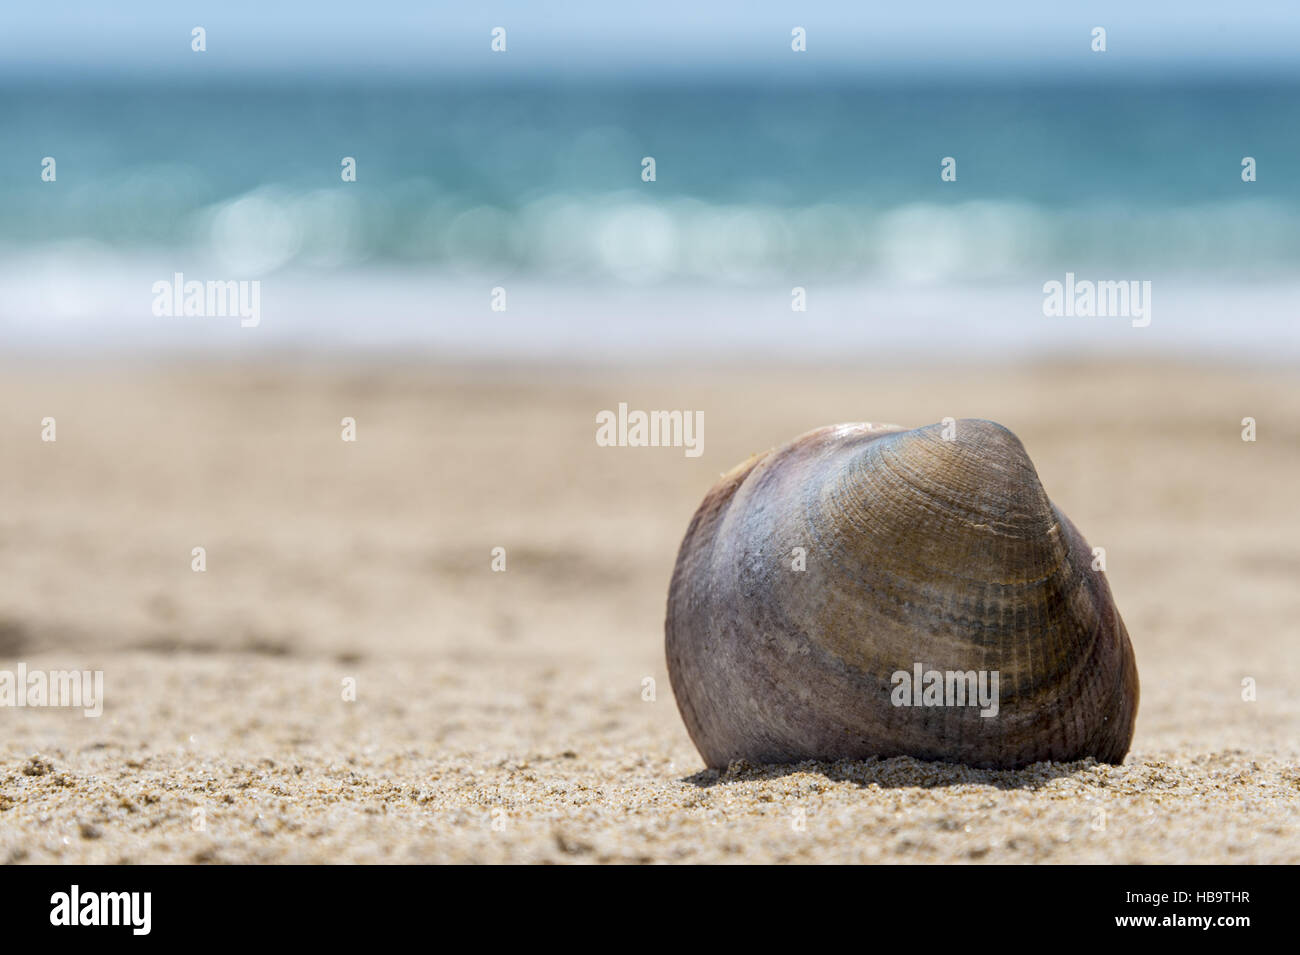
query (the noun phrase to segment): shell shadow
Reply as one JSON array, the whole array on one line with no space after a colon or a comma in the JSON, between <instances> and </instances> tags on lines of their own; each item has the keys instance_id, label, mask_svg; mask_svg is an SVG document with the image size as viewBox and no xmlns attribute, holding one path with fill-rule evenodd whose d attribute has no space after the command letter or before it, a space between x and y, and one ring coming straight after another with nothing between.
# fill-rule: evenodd
<instances>
[{"instance_id":1,"label":"shell shadow","mask_svg":"<svg viewBox=\"0 0 1300 955\"><path fill-rule=\"evenodd\" d=\"M1040 762L1015 770L985 769L957 763L927 761L905 756L887 758L873 757L863 760L842 759L832 762L806 761L793 764L752 764L745 760L736 760L724 771L708 769L684 778L679 781L704 789L736 783L770 781L797 774L817 774L833 782L848 782L863 788L898 789L905 788L937 788L962 785L987 786L1002 790L1037 790L1062 777L1097 771L1104 765L1091 758L1067 763Z\"/></svg>"}]
</instances>

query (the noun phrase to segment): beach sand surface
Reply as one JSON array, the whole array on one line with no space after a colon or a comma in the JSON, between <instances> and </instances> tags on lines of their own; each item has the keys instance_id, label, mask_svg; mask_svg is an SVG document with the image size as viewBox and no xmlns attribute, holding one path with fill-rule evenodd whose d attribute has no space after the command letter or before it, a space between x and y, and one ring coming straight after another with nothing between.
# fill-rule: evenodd
<instances>
[{"instance_id":1,"label":"beach sand surface","mask_svg":"<svg viewBox=\"0 0 1300 955\"><path fill-rule=\"evenodd\" d=\"M1300 388L1291 369L1083 361L982 368L922 364L792 368L456 366L421 360L345 362L288 358L267 361L8 360L0 372L0 668L102 670L103 716L56 708L0 708L0 862L485 862L1300 863ZM922 425L947 417L991 417L1019 434L1053 500L1107 556L1107 576L1137 652L1142 698L1132 750L1122 767L1085 762L998 773L904 758L707 772L684 730L669 687L662 648L665 596L678 545L695 508L721 471L814 427L847 420ZM704 411L704 450L597 447L595 415L624 401L632 408ZM1257 419L1257 441L1241 440L1244 417ZM41 441L42 419L55 418L56 442ZM340 440L345 417L356 419L356 442ZM192 570L193 548L205 548L206 571ZM506 571L491 570L495 547L505 548Z\"/></svg>"}]
</instances>

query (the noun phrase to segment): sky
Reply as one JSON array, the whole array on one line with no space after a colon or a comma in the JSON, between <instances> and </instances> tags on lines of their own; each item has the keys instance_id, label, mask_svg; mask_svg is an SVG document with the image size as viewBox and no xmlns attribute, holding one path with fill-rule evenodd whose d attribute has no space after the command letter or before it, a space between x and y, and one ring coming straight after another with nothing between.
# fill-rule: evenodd
<instances>
[{"instance_id":1,"label":"sky","mask_svg":"<svg viewBox=\"0 0 1300 955\"><path fill-rule=\"evenodd\" d=\"M903 3L856 0L773 2L766 0L525 0L521 2L443 2L439 0L217 0L46 0L38 4L9 0L0 7L0 77L57 84L92 77L168 75L201 81L222 77L339 75L357 78L454 76L473 80L550 75L683 78L712 75L785 78L838 76L936 76L946 73L1097 75L1105 72L1179 78L1276 75L1300 77L1300 1L1200 2L1193 0L1005 0L992 4L945 0ZM807 53L795 57L790 48L790 30L797 25L807 30ZM507 52L491 53L489 32L497 25L506 28ZM208 49L201 57L190 50L191 29L205 28ZM1089 49L1095 26L1108 30L1105 57Z\"/></svg>"}]
</instances>

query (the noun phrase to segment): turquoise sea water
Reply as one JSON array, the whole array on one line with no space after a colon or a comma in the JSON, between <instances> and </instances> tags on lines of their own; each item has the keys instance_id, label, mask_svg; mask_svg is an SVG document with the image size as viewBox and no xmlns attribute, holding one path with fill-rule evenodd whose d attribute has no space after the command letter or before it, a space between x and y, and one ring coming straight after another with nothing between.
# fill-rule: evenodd
<instances>
[{"instance_id":1,"label":"turquoise sea water","mask_svg":"<svg viewBox=\"0 0 1300 955\"><path fill-rule=\"evenodd\" d=\"M57 341L62 334L114 334L132 322L96 326L95 307L133 320L138 287L181 270L208 278L262 280L272 304L276 280L283 279L282 314L317 296L317 331L332 324L325 286L345 284L370 311L367 339L411 337L410 303L423 282L473 309L491 286L526 286L558 301L559 289L597 289L632 306L676 296L724 303L780 295L787 313L791 286L869 291L901 308L969 288L1003 287L1032 305L1044 283L1069 271L1102 279L1146 279L1216 289L1279 289L1269 321L1285 320L1291 286L1300 279L1300 86L1265 83L1205 86L1125 83L1039 86L952 81L935 85L639 85L595 84L337 86L187 85L8 86L0 91L0 247L4 256L0 325L11 339ZM356 158L357 182L341 181L342 158ZM956 159L956 182L940 181L943 157ZM57 181L41 181L42 158L56 159ZM1242 182L1242 159L1257 162L1257 182ZM643 158L655 158L655 182L642 181Z\"/></svg>"}]
</instances>

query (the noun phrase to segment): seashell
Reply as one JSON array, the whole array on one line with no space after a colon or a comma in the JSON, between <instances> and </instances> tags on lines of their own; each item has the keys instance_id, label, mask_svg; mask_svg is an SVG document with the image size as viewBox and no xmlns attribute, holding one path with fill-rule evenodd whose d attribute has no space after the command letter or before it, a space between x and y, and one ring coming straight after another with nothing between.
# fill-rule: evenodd
<instances>
[{"instance_id":1,"label":"seashell","mask_svg":"<svg viewBox=\"0 0 1300 955\"><path fill-rule=\"evenodd\" d=\"M989 420L963 419L948 440L941 424L907 431L892 425L850 424L821 428L737 466L708 491L681 544L668 597L665 649L672 688L690 736L709 767L722 768L735 759L767 763L906 755L1006 770L1045 760L1122 762L1131 741L1140 690L1132 647L1103 573L1092 569L1093 552L1072 523L1050 502L1022 445L1009 430ZM983 687L996 705L969 702Z\"/></svg>"}]
</instances>

